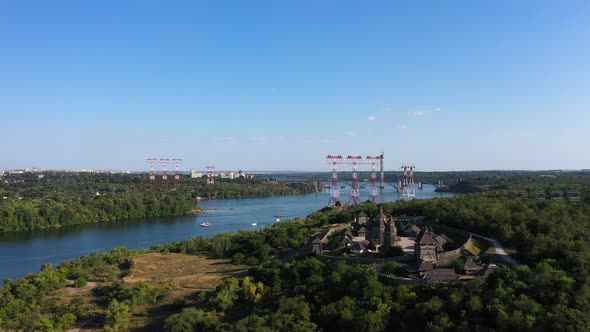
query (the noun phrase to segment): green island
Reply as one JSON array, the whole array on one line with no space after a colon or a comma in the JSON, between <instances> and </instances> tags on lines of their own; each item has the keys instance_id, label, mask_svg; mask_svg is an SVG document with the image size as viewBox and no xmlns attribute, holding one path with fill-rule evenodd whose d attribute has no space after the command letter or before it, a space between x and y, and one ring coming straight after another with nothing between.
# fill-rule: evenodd
<instances>
[{"instance_id":1,"label":"green island","mask_svg":"<svg viewBox=\"0 0 590 332\"><path fill-rule=\"evenodd\" d=\"M212 199L279 196L304 194L315 192L312 182L294 183L286 183L260 179L247 179L217 180L214 186L207 185L205 179L184 177L178 182L171 181L150 183L146 174L103 174L64 172L43 172L42 174L30 173L7 175L0 180L0 232L24 231L89 223L104 222L118 222L137 219L197 214L202 211L196 204L197 197Z\"/></svg>"},{"instance_id":2,"label":"green island","mask_svg":"<svg viewBox=\"0 0 590 332\"><path fill-rule=\"evenodd\" d=\"M510 190L481 192L446 198L351 205L320 210L306 218L277 223L256 231L242 230L236 233L222 233L209 238L193 238L140 251L117 247L109 253L96 253L63 263L55 268L45 264L39 272L14 281L6 279L0 291L0 331L62 331L76 328L91 331L455 331L584 331L590 329L590 319L586 314L590 306L590 205L584 200L550 199L521 193L535 193L547 183L544 177L540 184L532 183L528 187L518 183ZM500 264L488 242L481 239L464 243L458 234L449 234L456 244L444 250L452 250L458 246L482 260L490 259L498 264L497 270L484 277L461 278L452 282L399 282L408 278L404 268L409 262L395 260L406 254L394 248L385 252L353 253L340 239L361 214L378 217L382 213L397 218L396 227L410 234L413 228L431 227L434 231L456 229L460 232L471 232L500 241L519 264ZM325 253L314 252L313 241L329 231L341 227L327 239L326 247L336 259L327 259ZM444 266L456 270L469 268L464 256ZM587 193L588 185L578 184L579 191Z\"/></svg>"}]
</instances>

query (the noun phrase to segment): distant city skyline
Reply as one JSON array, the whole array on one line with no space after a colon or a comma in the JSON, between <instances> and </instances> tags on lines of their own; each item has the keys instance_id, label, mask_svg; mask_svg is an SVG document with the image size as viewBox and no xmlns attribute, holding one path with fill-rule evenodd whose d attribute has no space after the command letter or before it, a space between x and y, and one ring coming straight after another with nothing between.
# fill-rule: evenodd
<instances>
[{"instance_id":1,"label":"distant city skyline","mask_svg":"<svg viewBox=\"0 0 590 332\"><path fill-rule=\"evenodd\" d=\"M533 1L460 2L448 3L429 1L420 3L325 1L281 2L271 1L235 2L85 2L56 1L48 2L9 1L0 4L0 168L149 170L148 158L182 158L182 169L203 171L208 164L223 170L264 170L327 171L326 154L373 156L385 151L385 171L397 170L402 163L414 163L419 171L590 169L590 34L590 1L557 3Z\"/></svg>"}]
</instances>

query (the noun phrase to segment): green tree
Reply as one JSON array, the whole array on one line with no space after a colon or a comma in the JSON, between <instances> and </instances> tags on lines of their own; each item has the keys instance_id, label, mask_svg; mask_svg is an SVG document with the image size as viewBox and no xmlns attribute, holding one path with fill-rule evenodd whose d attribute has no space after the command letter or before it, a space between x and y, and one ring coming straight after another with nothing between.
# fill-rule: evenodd
<instances>
[{"instance_id":1,"label":"green tree","mask_svg":"<svg viewBox=\"0 0 590 332\"><path fill-rule=\"evenodd\" d=\"M231 277L226 279L216 288L216 292L214 296L211 300L212 304L219 309L224 311L231 307L239 297L240 288L238 279Z\"/></svg>"},{"instance_id":2,"label":"green tree","mask_svg":"<svg viewBox=\"0 0 590 332\"><path fill-rule=\"evenodd\" d=\"M70 313L65 313L56 320L55 325L57 329L62 330L66 329L70 327L76 322L77 318L74 314Z\"/></svg>"},{"instance_id":3,"label":"green tree","mask_svg":"<svg viewBox=\"0 0 590 332\"><path fill-rule=\"evenodd\" d=\"M194 308L184 308L181 313L173 315L167 318L165 322L165 327L166 331L173 332L214 331L215 327L218 323L218 319L214 313L208 312L204 312L203 310Z\"/></svg>"},{"instance_id":4,"label":"green tree","mask_svg":"<svg viewBox=\"0 0 590 332\"><path fill-rule=\"evenodd\" d=\"M254 283L251 277L245 277L242 281L242 289L243 297L245 301L251 303L255 303L259 301L262 297L264 290L264 286L262 282Z\"/></svg>"},{"instance_id":5,"label":"green tree","mask_svg":"<svg viewBox=\"0 0 590 332\"><path fill-rule=\"evenodd\" d=\"M322 327L328 331L358 331L358 322L356 313L357 305L356 301L350 297L346 296L339 300L321 307L319 311L319 316Z\"/></svg>"},{"instance_id":6,"label":"green tree","mask_svg":"<svg viewBox=\"0 0 590 332\"><path fill-rule=\"evenodd\" d=\"M117 301L117 299L113 299L109 305L106 311L106 323L104 327L106 331L126 331L129 323L130 311L130 307L126 303Z\"/></svg>"},{"instance_id":7,"label":"green tree","mask_svg":"<svg viewBox=\"0 0 590 332\"><path fill-rule=\"evenodd\" d=\"M76 288L80 288L86 286L87 281L86 280L82 275L74 280L74 282L73 286Z\"/></svg>"}]
</instances>

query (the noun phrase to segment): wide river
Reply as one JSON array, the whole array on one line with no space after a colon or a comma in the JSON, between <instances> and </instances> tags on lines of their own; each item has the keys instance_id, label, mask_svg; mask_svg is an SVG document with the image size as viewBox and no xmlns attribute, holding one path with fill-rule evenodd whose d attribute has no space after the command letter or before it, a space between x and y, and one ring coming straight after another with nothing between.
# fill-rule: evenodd
<instances>
[{"instance_id":1,"label":"wide river","mask_svg":"<svg viewBox=\"0 0 590 332\"><path fill-rule=\"evenodd\" d=\"M142 220L130 222L87 224L40 231L11 233L0 235L0 279L22 277L31 272L38 272L42 264L51 263L55 266L64 261L73 259L89 253L107 251L120 246L137 249L183 240L189 237L208 236L223 232L235 231L239 229L257 229L276 222L276 215L283 220L302 218L324 207L329 201L330 195L327 190L318 194L262 198L213 200L199 202L206 212L202 215L197 216L162 218ZM425 185L423 190L416 190L417 198L449 197L453 194L436 193L433 186ZM402 196L389 184L380 194L380 202L399 200ZM340 191L344 202L350 197L350 189L348 186ZM361 199L366 200L369 196L369 184L361 192ZM213 224L209 227L199 227L204 222Z\"/></svg>"}]
</instances>

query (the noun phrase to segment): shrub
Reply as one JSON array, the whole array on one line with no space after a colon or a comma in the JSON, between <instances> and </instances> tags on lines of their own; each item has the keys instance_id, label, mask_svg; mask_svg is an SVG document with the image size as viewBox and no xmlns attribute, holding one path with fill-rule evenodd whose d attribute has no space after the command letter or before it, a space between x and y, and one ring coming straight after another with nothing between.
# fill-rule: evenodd
<instances>
[{"instance_id":1,"label":"shrub","mask_svg":"<svg viewBox=\"0 0 590 332\"><path fill-rule=\"evenodd\" d=\"M76 278L73 285L75 289L76 288L80 288L86 286L87 282L85 277L81 276L77 278Z\"/></svg>"}]
</instances>

